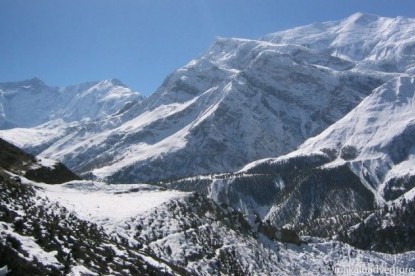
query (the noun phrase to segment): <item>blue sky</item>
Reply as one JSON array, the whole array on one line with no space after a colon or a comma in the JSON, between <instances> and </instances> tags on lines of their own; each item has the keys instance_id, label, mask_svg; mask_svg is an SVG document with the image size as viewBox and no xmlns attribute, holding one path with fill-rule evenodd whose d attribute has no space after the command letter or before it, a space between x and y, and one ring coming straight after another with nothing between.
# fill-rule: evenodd
<instances>
[{"instance_id":1,"label":"blue sky","mask_svg":"<svg viewBox=\"0 0 415 276\"><path fill-rule=\"evenodd\" d=\"M41 78L50 85L63 86L80 83L85 81L118 78L134 89L146 95L154 91L170 73L203 53L216 37L231 37L256 38L272 32L315 22L341 19L357 11L393 17L397 15L415 17L415 0L231 0L0 0L0 81L14 81L37 77Z\"/></svg>"}]
</instances>

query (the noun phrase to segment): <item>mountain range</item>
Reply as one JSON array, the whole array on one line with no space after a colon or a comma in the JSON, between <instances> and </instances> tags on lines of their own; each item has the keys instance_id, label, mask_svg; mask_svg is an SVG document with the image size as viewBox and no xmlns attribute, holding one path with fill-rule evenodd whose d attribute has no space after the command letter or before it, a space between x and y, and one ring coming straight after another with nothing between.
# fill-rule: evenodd
<instances>
[{"instance_id":1,"label":"mountain range","mask_svg":"<svg viewBox=\"0 0 415 276\"><path fill-rule=\"evenodd\" d=\"M95 235L113 250L102 248L85 256L76 251L88 246L58 239L51 250L63 251L58 259L50 261L64 265L70 251L79 255L67 265L98 273L110 273L121 269L121 261L131 273L133 255L139 256L136 267L170 274L251 273L287 273L291 271L318 273L315 265L328 269L321 274L333 273L333 261L342 267L346 261L359 263L364 259L371 263L383 262L389 265L392 257L400 256L400 265L410 266L415 243L415 225L411 219L415 213L415 19L401 17L393 18L357 13L342 20L313 24L267 35L257 40L218 37L204 54L172 73L154 93L146 98L114 79L61 88L50 87L37 78L26 81L0 84L0 137L30 153L30 160L57 160L86 180L77 180L56 186L42 185L43 179L31 179L23 166L25 174L3 166L4 198L12 196L15 175L25 183L39 188L18 191L24 194L35 194L46 200L45 214L55 207L64 215L66 210L71 210L79 223L108 229ZM297 232L308 245L283 249L280 230ZM96 212L124 201L133 209L125 207L126 213L101 216ZM19 240L24 233L34 234L23 225L16 235L3 223L3 232ZM25 207L19 203L5 208L25 217ZM113 257L107 270L97 263L106 253ZM305 251L314 253L307 262L301 258ZM20 215L12 216L7 223L16 223ZM388 253L375 255L364 250L372 250ZM98 268L84 263L89 258ZM29 198L36 206L44 204ZM144 203L136 206L133 198ZM105 186L101 181L117 184ZM27 218L26 226L34 223Z\"/></svg>"},{"instance_id":2,"label":"mountain range","mask_svg":"<svg viewBox=\"0 0 415 276\"><path fill-rule=\"evenodd\" d=\"M55 112L53 108L40 108L52 114L44 114L42 124L31 125L30 132L32 137L39 137L38 133L49 133L48 138L24 140L26 128L15 135L16 130L2 131L2 136L35 154L59 160L79 174L116 183L133 183L139 181L151 181L239 170L247 163L262 158L277 156L288 153L344 116L356 106L377 87L389 80L413 71L413 42L411 32L414 21L406 18L391 19L362 14L355 14L341 21L315 24L265 36L260 40L230 39L217 39L205 54L172 73L154 94L144 100L116 82L114 88L107 88L112 83L67 89L74 92L68 102L88 96L90 91L106 85L101 96L106 104L96 101L99 106L87 108L87 112L80 107L77 112L65 113L65 108L73 109L71 105L63 100L64 107ZM13 94L14 87L28 87L27 82L2 85L3 95ZM121 97L114 106L113 101L105 95ZM56 122L55 118L60 119L64 113L78 116L65 115L64 122ZM14 116L5 112L5 118ZM82 122L82 117L91 118ZM63 128L55 134L57 127ZM33 102L37 97L32 93ZM12 118L5 120L16 121Z\"/></svg>"}]
</instances>

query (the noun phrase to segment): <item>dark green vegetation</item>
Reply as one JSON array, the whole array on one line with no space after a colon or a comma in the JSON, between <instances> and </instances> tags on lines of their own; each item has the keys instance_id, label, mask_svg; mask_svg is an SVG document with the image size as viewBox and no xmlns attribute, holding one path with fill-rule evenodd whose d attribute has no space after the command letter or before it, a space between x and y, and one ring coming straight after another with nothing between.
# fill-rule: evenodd
<instances>
[{"instance_id":1,"label":"dark green vegetation","mask_svg":"<svg viewBox=\"0 0 415 276\"><path fill-rule=\"evenodd\" d=\"M80 179L78 176L73 173L62 164L58 163L51 168L39 165L39 161L34 156L24 152L18 148L0 138L0 167L14 174L23 176L35 182L43 182L49 184L57 184Z\"/></svg>"},{"instance_id":2,"label":"dark green vegetation","mask_svg":"<svg viewBox=\"0 0 415 276\"><path fill-rule=\"evenodd\" d=\"M407 202L403 205L394 205L390 207L379 207L372 191L352 170L348 162L341 166L325 168L323 165L333 160L338 156L347 161L354 159L358 153L353 146L346 146L340 153L329 149L323 150L324 154L320 154L290 158L279 162L263 162L242 173L215 175L203 178L192 178L164 183L168 187L184 190L196 189L200 192L213 197L217 200L243 212L256 215L277 229L287 224L302 235L337 239L364 250L373 250L388 253L404 252L415 249L415 223L411 222L410 218L415 216L414 202ZM385 200L395 199L414 186L413 176L402 179L393 179L386 187Z\"/></svg>"},{"instance_id":3,"label":"dark green vegetation","mask_svg":"<svg viewBox=\"0 0 415 276\"><path fill-rule=\"evenodd\" d=\"M211 180L194 178L187 181L183 180L170 182L165 185L179 189L186 190L197 187L198 191L206 194L215 189L215 199L236 209L240 209L253 213L258 212L258 207L267 208L267 219L274 225L280 227L288 223L293 224L300 224L321 218L347 213L351 210L358 212L374 210L374 194L366 188L352 171L348 165L328 169L320 167L333 159L328 154L293 158L276 163L262 163L243 173L212 176ZM260 217L265 214L257 213ZM272 207L278 211L273 211Z\"/></svg>"},{"instance_id":4,"label":"dark green vegetation","mask_svg":"<svg viewBox=\"0 0 415 276\"><path fill-rule=\"evenodd\" d=\"M347 233L342 233L341 239L346 242L361 249L392 253L398 253L415 250L415 223L414 219L415 215L415 201L406 202L406 200L402 200L402 206L393 204L375 211L356 227L352 229Z\"/></svg>"}]
</instances>

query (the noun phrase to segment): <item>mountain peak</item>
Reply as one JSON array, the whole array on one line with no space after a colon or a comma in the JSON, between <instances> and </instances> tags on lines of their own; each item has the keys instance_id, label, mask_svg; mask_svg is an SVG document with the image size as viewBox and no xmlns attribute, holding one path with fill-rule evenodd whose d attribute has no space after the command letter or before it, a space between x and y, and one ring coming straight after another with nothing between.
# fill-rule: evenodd
<instances>
[{"instance_id":1,"label":"mountain peak","mask_svg":"<svg viewBox=\"0 0 415 276\"><path fill-rule=\"evenodd\" d=\"M123 108L128 103L141 100L141 96L138 92L134 92L117 79L112 79L101 81L89 82L66 87L50 87L38 78L33 78L28 80L17 82L1 83L0 88L4 96L0 100L0 129L5 129L19 127L32 127L42 124L51 120L63 119L65 122L80 121L87 118L93 119L102 118L116 113Z\"/></svg>"},{"instance_id":2,"label":"mountain peak","mask_svg":"<svg viewBox=\"0 0 415 276\"><path fill-rule=\"evenodd\" d=\"M15 81L0 83L0 85L6 89L30 88L28 87L38 89L48 87L40 78L36 77L33 78L21 81Z\"/></svg>"},{"instance_id":3,"label":"mountain peak","mask_svg":"<svg viewBox=\"0 0 415 276\"><path fill-rule=\"evenodd\" d=\"M120 79L115 78L107 80L115 86L119 86L126 87L128 86L124 84Z\"/></svg>"},{"instance_id":4,"label":"mountain peak","mask_svg":"<svg viewBox=\"0 0 415 276\"><path fill-rule=\"evenodd\" d=\"M36 89L38 89L48 87L48 86L44 81L37 77L33 77L33 78L26 80L25 80L21 82L16 82L16 86L17 85L24 87L24 88L29 87Z\"/></svg>"},{"instance_id":5,"label":"mountain peak","mask_svg":"<svg viewBox=\"0 0 415 276\"><path fill-rule=\"evenodd\" d=\"M34 84L42 85L45 85L44 81L37 77L34 77L26 81Z\"/></svg>"},{"instance_id":6,"label":"mountain peak","mask_svg":"<svg viewBox=\"0 0 415 276\"><path fill-rule=\"evenodd\" d=\"M369 14L360 12L357 12L353 14L345 19L345 22L356 23L354 24L362 25L366 25L376 21L380 18L378 15Z\"/></svg>"}]
</instances>

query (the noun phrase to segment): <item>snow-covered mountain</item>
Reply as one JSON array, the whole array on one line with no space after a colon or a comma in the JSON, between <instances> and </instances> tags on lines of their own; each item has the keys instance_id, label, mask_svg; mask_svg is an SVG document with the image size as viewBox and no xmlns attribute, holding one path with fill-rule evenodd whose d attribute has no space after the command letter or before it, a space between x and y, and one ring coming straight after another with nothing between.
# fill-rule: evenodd
<instances>
[{"instance_id":1,"label":"snow-covered mountain","mask_svg":"<svg viewBox=\"0 0 415 276\"><path fill-rule=\"evenodd\" d=\"M329 166L339 165L348 162L353 170L362 180L366 180L369 185L378 191L378 197L393 200L410 190L413 186L407 186L404 180L415 174L415 76L410 77L400 77L389 82L377 89L356 108L346 116L331 126L319 135L308 140L296 151L290 154L295 155L301 154L305 155L314 153L318 151L329 151L341 153ZM403 186L398 186L398 182Z\"/></svg>"},{"instance_id":2,"label":"snow-covered mountain","mask_svg":"<svg viewBox=\"0 0 415 276\"><path fill-rule=\"evenodd\" d=\"M308 140L297 150L285 156L276 159L275 161L271 159L250 164L245 167L245 171L253 170L263 162L268 164L286 162L291 159L298 158L305 158L309 156L321 156L326 158L326 162L322 162L321 169L326 170L347 166L359 179L362 186L373 194L373 199L377 205L381 205L386 201L394 200L408 192L415 187L414 177L415 173L415 141L414 137L415 110L413 105L415 101L415 77L401 77L392 80L378 88L357 107L343 118L331 126L319 135Z\"/></svg>"},{"instance_id":3,"label":"snow-covered mountain","mask_svg":"<svg viewBox=\"0 0 415 276\"><path fill-rule=\"evenodd\" d=\"M303 66L295 61L296 50L310 56L310 62L324 58L294 46L283 46L255 41L235 39L221 39L216 42L205 56L190 63L170 76L159 90L146 101L148 105L145 112L120 126L106 139L113 140L116 135L118 143L116 156L104 149L100 154L113 159L105 166L92 170L95 175L108 177L114 182L131 182L138 179L151 180L159 178L171 178L215 172L231 171L239 168L249 161L268 156L276 156L286 153L302 143L305 139L318 133L348 112L375 87L382 82L378 76L360 75L361 81L355 82L353 88L349 83L349 79L354 78L354 72L333 70L329 67L324 69L309 65Z\"/></svg>"},{"instance_id":4,"label":"snow-covered mountain","mask_svg":"<svg viewBox=\"0 0 415 276\"><path fill-rule=\"evenodd\" d=\"M398 17L393 19L358 13L343 20L310 25L268 35L259 40L218 39L205 54L171 74L153 95L145 99L131 97L127 88L121 88L120 97L101 113L83 111L82 100L70 108L80 107L72 119L57 111L59 120L39 107L45 116L37 121L24 118L20 121L32 124L25 127L2 130L0 136L40 155L36 158L18 152L20 165L9 166L10 155L0 154L0 192L0 268L7 264L17 275L32 271L36 274L101 274L210 275L214 274L319 275L350 274L350 268L379 269L414 268L415 162L415 130L414 19ZM57 176L44 165L55 168L56 163L40 157L54 157L79 172L119 183L161 179L157 184L110 185L101 182L80 180L52 186L41 183L29 170L46 171L49 179ZM54 90L33 79L30 84L3 84L3 94L24 94L24 86L39 86L40 95ZM111 88L105 90L85 88L74 94L94 97L91 105L118 94ZM165 179L207 173L203 175L172 180Z\"/></svg>"},{"instance_id":5,"label":"snow-covered mountain","mask_svg":"<svg viewBox=\"0 0 415 276\"><path fill-rule=\"evenodd\" d=\"M19 127L28 128L34 127L47 122L60 119L65 122L69 122L87 120L99 120L120 110L129 103L142 100L142 97L137 93L132 91L119 81L115 79L96 82L91 82L64 88L52 87L48 86L38 78L34 78L26 81L18 82L0 83L0 129L7 129Z\"/></svg>"},{"instance_id":6,"label":"snow-covered mountain","mask_svg":"<svg viewBox=\"0 0 415 276\"><path fill-rule=\"evenodd\" d=\"M38 137L55 131L55 125L48 124L35 129L2 131L0 135L37 154L60 160L79 173L116 182L134 182L138 180L153 180L238 170L247 163L262 158L282 155L292 151L307 139L316 135L338 120L351 110L376 88L389 80L404 74L410 74L415 63L412 49L415 20L404 18L389 18L360 14L355 14L348 18L340 21L315 24L269 35L259 40L233 39L218 38L204 55L172 73L155 93L148 98L125 109L119 114L98 123L94 122L71 127L66 136L50 135L51 139L31 141L24 138L25 132Z\"/></svg>"},{"instance_id":7,"label":"snow-covered mountain","mask_svg":"<svg viewBox=\"0 0 415 276\"><path fill-rule=\"evenodd\" d=\"M359 61L356 65L357 68L363 70L374 70L388 72L405 72L411 74L415 74L415 20L411 18L400 17L390 18L367 14L357 13L343 20L313 24L267 35L262 38L262 40L279 44L293 44L300 45L318 52L328 52L332 56L352 61Z\"/></svg>"},{"instance_id":8,"label":"snow-covered mountain","mask_svg":"<svg viewBox=\"0 0 415 276\"><path fill-rule=\"evenodd\" d=\"M398 221L414 214L415 195L415 135L414 131L415 113L415 77L404 76L391 80L375 90L347 115L318 135L309 139L296 150L284 156L256 161L247 165L239 173L190 178L168 183L168 186L183 190L198 190L217 202L226 204L246 214L257 216L263 220L280 227L289 224L304 233L329 237L333 235L341 235L341 240L352 241L356 245L366 249L373 248L394 252L414 248L412 240L398 244L399 240L393 242L383 240L381 233L399 232L402 237L408 236L414 228L413 224L399 225ZM373 219L363 222L366 217L373 213ZM361 222L363 226L351 228L351 226ZM374 234L368 239L368 228ZM392 210L379 212L385 208ZM402 202L408 203L407 208Z\"/></svg>"}]
</instances>

